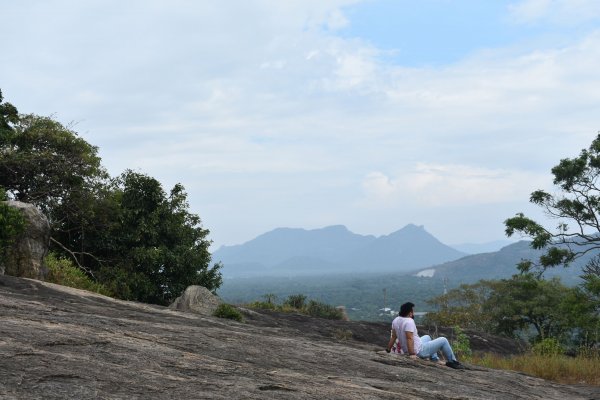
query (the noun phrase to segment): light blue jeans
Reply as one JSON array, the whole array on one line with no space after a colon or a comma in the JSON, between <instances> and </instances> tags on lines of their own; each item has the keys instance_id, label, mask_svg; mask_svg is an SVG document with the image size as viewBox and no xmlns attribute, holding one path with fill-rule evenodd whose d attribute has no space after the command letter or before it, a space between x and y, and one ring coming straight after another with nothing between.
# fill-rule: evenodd
<instances>
[{"instance_id":1,"label":"light blue jeans","mask_svg":"<svg viewBox=\"0 0 600 400\"><path fill-rule=\"evenodd\" d=\"M417 356L421 358L429 358L433 361L438 361L439 359L437 353L441 350L445 357L449 361L456 361L454 354L450 345L448 341L445 337L440 337L433 340L431 338L429 335L425 335L420 337L421 341L421 349Z\"/></svg>"}]
</instances>

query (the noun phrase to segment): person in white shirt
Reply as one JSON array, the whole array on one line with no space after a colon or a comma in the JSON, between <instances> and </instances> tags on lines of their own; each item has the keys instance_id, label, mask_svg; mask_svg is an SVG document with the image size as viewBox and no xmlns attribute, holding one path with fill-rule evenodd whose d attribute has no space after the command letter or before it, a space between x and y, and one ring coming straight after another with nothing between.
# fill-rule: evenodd
<instances>
[{"instance_id":1,"label":"person in white shirt","mask_svg":"<svg viewBox=\"0 0 600 400\"><path fill-rule=\"evenodd\" d=\"M446 366L456 369L461 369L465 368L458 362L448 341L445 337L440 337L432 340L429 335L419 336L414 320L414 304L410 302L402 304L399 315L392 323L392 333L386 351L390 352L391 348L398 338L403 353L414 359L419 358L423 359L428 358L434 361L440 361L437 352L441 350L447 360Z\"/></svg>"}]
</instances>

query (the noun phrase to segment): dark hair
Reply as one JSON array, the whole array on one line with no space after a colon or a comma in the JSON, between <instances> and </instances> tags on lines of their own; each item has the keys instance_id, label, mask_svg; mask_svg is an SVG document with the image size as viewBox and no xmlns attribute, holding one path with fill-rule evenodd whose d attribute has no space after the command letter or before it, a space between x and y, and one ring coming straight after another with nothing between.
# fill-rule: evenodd
<instances>
[{"instance_id":1,"label":"dark hair","mask_svg":"<svg viewBox=\"0 0 600 400\"><path fill-rule=\"evenodd\" d=\"M411 302L408 302L401 305L399 313L399 316L403 317L407 317L410 312L414 310L413 309L415 305Z\"/></svg>"}]
</instances>

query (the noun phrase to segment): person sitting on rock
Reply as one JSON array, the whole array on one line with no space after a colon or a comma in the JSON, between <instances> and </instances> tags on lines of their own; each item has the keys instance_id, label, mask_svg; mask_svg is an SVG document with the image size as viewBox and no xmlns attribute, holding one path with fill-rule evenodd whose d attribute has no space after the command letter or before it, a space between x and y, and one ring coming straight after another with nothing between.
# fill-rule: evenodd
<instances>
[{"instance_id":1,"label":"person sitting on rock","mask_svg":"<svg viewBox=\"0 0 600 400\"><path fill-rule=\"evenodd\" d=\"M448 341L445 337L440 337L432 340L428 334L419 338L414 318L414 303L408 302L401 305L399 316L395 318L392 324L392 333L386 351L389 353L396 340L399 340L403 353L414 359L419 358L424 359L429 358L430 360L440 362L437 352L441 350L447 360L446 366L456 369L464 369L464 366L458 362Z\"/></svg>"}]
</instances>

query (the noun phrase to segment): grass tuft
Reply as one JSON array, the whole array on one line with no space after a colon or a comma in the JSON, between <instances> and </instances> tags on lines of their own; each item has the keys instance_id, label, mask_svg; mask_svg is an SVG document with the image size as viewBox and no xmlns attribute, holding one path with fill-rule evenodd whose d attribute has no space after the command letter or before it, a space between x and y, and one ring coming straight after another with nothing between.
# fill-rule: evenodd
<instances>
[{"instance_id":1,"label":"grass tuft","mask_svg":"<svg viewBox=\"0 0 600 400\"><path fill-rule=\"evenodd\" d=\"M474 355L470 361L473 364L495 369L500 369L516 371L541 378L564 384L583 384L600 386L600 354L595 354L584 357L570 357L562 355L556 355L552 356L530 353L522 355L505 357L492 354Z\"/></svg>"}]
</instances>

